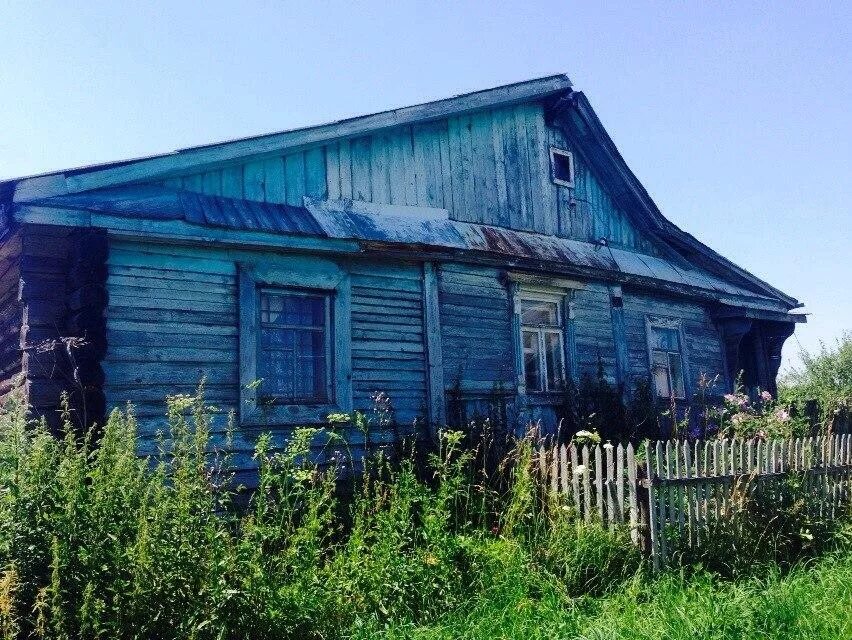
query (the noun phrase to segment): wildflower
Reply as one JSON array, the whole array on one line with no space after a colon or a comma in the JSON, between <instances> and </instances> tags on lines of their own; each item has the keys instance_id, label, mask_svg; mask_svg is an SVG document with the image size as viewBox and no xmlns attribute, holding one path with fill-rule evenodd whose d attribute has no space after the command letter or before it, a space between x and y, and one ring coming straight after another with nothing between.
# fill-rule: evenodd
<instances>
[{"instance_id":1,"label":"wildflower","mask_svg":"<svg viewBox=\"0 0 852 640\"><path fill-rule=\"evenodd\" d=\"M790 414L784 408L779 408L773 414L775 419L780 422L786 422L790 420Z\"/></svg>"},{"instance_id":2,"label":"wildflower","mask_svg":"<svg viewBox=\"0 0 852 640\"><path fill-rule=\"evenodd\" d=\"M614 446L611 442L607 441L603 446L604 449L613 449L614 447Z\"/></svg>"},{"instance_id":3,"label":"wildflower","mask_svg":"<svg viewBox=\"0 0 852 640\"><path fill-rule=\"evenodd\" d=\"M740 425L747 421L748 415L744 413L737 413L732 416L732 423L736 425Z\"/></svg>"},{"instance_id":4,"label":"wildflower","mask_svg":"<svg viewBox=\"0 0 852 640\"><path fill-rule=\"evenodd\" d=\"M762 391L760 395L762 401L767 402L771 401L772 399L772 394L767 391Z\"/></svg>"},{"instance_id":5,"label":"wildflower","mask_svg":"<svg viewBox=\"0 0 852 640\"><path fill-rule=\"evenodd\" d=\"M738 403L737 402L737 396L733 394L725 394L724 396L724 400L729 403L734 404Z\"/></svg>"},{"instance_id":6,"label":"wildflower","mask_svg":"<svg viewBox=\"0 0 852 640\"><path fill-rule=\"evenodd\" d=\"M578 476L584 474L587 470L585 465L580 464L575 467L573 473Z\"/></svg>"}]
</instances>

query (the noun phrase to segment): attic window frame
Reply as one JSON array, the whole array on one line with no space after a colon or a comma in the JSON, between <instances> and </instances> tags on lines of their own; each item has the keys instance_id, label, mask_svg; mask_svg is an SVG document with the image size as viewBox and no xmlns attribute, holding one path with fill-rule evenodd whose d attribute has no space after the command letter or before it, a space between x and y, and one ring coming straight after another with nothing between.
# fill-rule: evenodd
<instances>
[{"instance_id":1,"label":"attic window frame","mask_svg":"<svg viewBox=\"0 0 852 640\"><path fill-rule=\"evenodd\" d=\"M555 184L571 188L575 187L575 167L574 156L571 151L551 146L550 153L551 179ZM570 179L568 180L558 177L557 172L557 156L567 158L569 169Z\"/></svg>"}]
</instances>

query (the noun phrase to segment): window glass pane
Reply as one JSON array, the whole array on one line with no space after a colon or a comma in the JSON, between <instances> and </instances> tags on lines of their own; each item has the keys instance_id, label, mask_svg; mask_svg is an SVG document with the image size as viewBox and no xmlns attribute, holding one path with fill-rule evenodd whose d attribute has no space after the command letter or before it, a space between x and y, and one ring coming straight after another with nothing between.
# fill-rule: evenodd
<instances>
[{"instance_id":1,"label":"window glass pane","mask_svg":"<svg viewBox=\"0 0 852 640\"><path fill-rule=\"evenodd\" d=\"M258 372L263 381L260 394L285 402L314 402L327 400L327 354L328 342L327 322L328 296L271 290L260 292L260 318L261 322L258 361Z\"/></svg>"},{"instance_id":2,"label":"window glass pane","mask_svg":"<svg viewBox=\"0 0 852 640\"><path fill-rule=\"evenodd\" d=\"M539 391L543 390L541 384L538 335L536 331L523 331L522 335L523 339L524 372L525 376L526 387L528 391Z\"/></svg>"},{"instance_id":3,"label":"window glass pane","mask_svg":"<svg viewBox=\"0 0 852 640\"><path fill-rule=\"evenodd\" d=\"M682 366L682 360L679 353L669 353L669 369L674 392L675 396L681 398L685 398L685 393Z\"/></svg>"},{"instance_id":4,"label":"window glass pane","mask_svg":"<svg viewBox=\"0 0 852 640\"><path fill-rule=\"evenodd\" d=\"M680 351L678 330L674 329L655 327L651 327L652 339L652 348L670 351Z\"/></svg>"},{"instance_id":5,"label":"window glass pane","mask_svg":"<svg viewBox=\"0 0 852 640\"><path fill-rule=\"evenodd\" d=\"M559 305L555 302L540 301L532 300L521 300L521 324L531 326L560 326L558 310Z\"/></svg>"},{"instance_id":6,"label":"window glass pane","mask_svg":"<svg viewBox=\"0 0 852 640\"><path fill-rule=\"evenodd\" d=\"M544 336L546 349L545 353L548 390L557 390L563 388L563 351L561 338L561 334L557 332L547 332Z\"/></svg>"},{"instance_id":7,"label":"window glass pane","mask_svg":"<svg viewBox=\"0 0 852 640\"><path fill-rule=\"evenodd\" d=\"M669 370L668 353L657 351L653 351L651 364L652 370L652 375L656 392L658 396L668 398L670 395Z\"/></svg>"}]
</instances>

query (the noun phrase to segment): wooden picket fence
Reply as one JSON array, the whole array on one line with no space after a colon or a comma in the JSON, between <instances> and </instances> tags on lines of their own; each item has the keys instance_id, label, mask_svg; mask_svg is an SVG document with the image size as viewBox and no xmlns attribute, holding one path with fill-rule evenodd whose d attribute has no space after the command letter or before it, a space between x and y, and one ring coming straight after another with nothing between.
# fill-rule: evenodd
<instances>
[{"instance_id":1,"label":"wooden picket fence","mask_svg":"<svg viewBox=\"0 0 852 640\"><path fill-rule=\"evenodd\" d=\"M769 487L790 476L800 476L809 505L818 509L821 516L830 518L852 501L852 434L838 434L824 437L769 440L662 441L647 443L645 451L646 460L638 460L632 445L561 446L540 448L538 454L539 473L552 491L564 494L585 521L596 519L605 523L630 526L632 540L648 551L656 569L666 564L670 549L670 538L675 535L682 544L701 547L711 523L730 514L734 501L758 487Z\"/></svg>"}]
</instances>

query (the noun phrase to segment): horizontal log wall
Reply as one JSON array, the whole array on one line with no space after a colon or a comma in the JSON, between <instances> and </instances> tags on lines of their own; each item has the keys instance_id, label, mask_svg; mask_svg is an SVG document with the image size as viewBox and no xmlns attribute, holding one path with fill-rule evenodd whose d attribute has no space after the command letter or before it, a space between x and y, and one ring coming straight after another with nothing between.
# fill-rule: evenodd
<instances>
[{"instance_id":1,"label":"horizontal log wall","mask_svg":"<svg viewBox=\"0 0 852 640\"><path fill-rule=\"evenodd\" d=\"M142 437L140 452L155 453L157 430L165 430L165 395L193 392L202 376L206 376L206 397L219 414L214 421L213 445L223 445L228 413L239 409L237 261L259 257L255 253L193 249L127 242L113 242L108 261L107 353L104 361L106 405L120 408L130 401L135 407ZM375 392L388 394L399 426L407 429L426 409L426 378L420 265L410 264L388 264L359 260L339 263L352 277L352 351L354 408L370 412ZM251 454L261 429L235 429L234 465L242 470L252 468ZM270 426L278 445L293 429ZM374 431L372 436L377 442L398 436L398 429L385 434ZM286 265L286 256L267 254L267 258Z\"/></svg>"},{"instance_id":2,"label":"horizontal log wall","mask_svg":"<svg viewBox=\"0 0 852 640\"><path fill-rule=\"evenodd\" d=\"M19 291L21 267L22 238L19 230L5 239L0 246L0 308L0 361L0 399L5 399L11 390L20 383L23 364L23 352L21 346L21 326L23 318L23 306L19 297Z\"/></svg>"},{"instance_id":3,"label":"horizontal log wall","mask_svg":"<svg viewBox=\"0 0 852 640\"><path fill-rule=\"evenodd\" d=\"M685 340L684 350L685 362L684 377L688 392L696 392L699 377L703 374L712 379L718 376L718 380L711 394L718 395L727 391L722 339L706 308L698 304L680 300L659 298L649 294L625 292L623 302L628 352L628 377L633 384L639 378L649 378L649 359L646 318L650 316L679 320Z\"/></svg>"}]
</instances>

